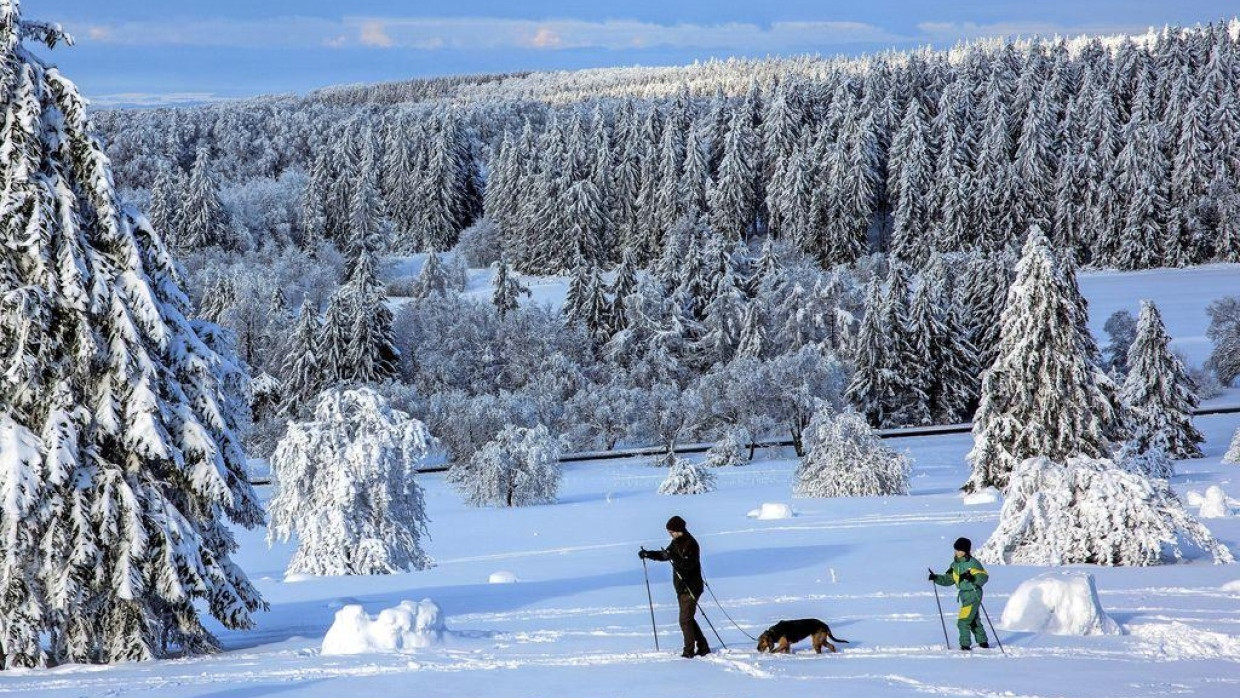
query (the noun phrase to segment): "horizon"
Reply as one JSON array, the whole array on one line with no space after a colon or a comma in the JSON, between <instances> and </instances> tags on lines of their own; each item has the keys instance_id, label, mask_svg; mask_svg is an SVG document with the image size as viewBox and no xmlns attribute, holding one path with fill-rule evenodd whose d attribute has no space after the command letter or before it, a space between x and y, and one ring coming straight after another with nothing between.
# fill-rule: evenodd
<instances>
[{"instance_id":1,"label":"horizon","mask_svg":"<svg viewBox=\"0 0 1240 698\"><path fill-rule=\"evenodd\" d=\"M302 95L325 88L461 76L632 67L677 67L715 59L811 56L854 57L922 48L945 50L966 41L987 38L1069 38L1084 35L1136 35L1167 26L1193 27L1236 17L1235 7L1219 0L1198 0L1169 7L1154 0L1110 0L1085 4L1056 0L1031 7L1015 2L963 2L941 7L905 0L880 0L853 7L824 7L810 0L780 0L757 7L740 3L628 2L619 13L604 7L576 7L562 0L537 0L514 7L492 0L460 0L451 9L409 8L393 0L356 0L344 15L324 0L274 0L257 8L242 0L190 1L170 12L152 0L136 0L120 6L100 6L87 0L64 0L52 8L27 1L22 13L29 18L60 23L75 38L75 46L34 50L73 78L95 108L191 105L271 95Z\"/></svg>"}]
</instances>

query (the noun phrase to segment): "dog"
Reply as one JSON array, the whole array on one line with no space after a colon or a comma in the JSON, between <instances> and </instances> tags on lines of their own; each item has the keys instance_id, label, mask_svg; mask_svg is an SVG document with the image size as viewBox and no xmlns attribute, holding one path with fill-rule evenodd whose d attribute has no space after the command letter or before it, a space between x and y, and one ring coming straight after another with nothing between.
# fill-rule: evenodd
<instances>
[{"instance_id":1,"label":"dog","mask_svg":"<svg viewBox=\"0 0 1240 698\"><path fill-rule=\"evenodd\" d=\"M838 649L830 641L845 643L849 641L834 637L827 624L817 619L799 619L797 620L782 620L769 628L759 636L757 647L758 652L791 653L791 645L807 638L812 638L812 644L815 652L821 654L824 646L836 653Z\"/></svg>"}]
</instances>

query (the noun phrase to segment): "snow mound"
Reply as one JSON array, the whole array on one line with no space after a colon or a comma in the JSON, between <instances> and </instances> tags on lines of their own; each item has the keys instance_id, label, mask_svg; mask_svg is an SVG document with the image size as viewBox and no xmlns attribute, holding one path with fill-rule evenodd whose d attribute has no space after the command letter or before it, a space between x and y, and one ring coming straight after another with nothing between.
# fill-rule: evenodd
<instances>
[{"instance_id":1,"label":"snow mound","mask_svg":"<svg viewBox=\"0 0 1240 698\"><path fill-rule=\"evenodd\" d=\"M746 515L750 518L755 518L761 520L778 520L794 518L795 514L791 506L785 503L763 503L760 508L751 511Z\"/></svg>"},{"instance_id":2,"label":"snow mound","mask_svg":"<svg viewBox=\"0 0 1240 698\"><path fill-rule=\"evenodd\" d=\"M1238 594L1240 594L1240 580L1237 580L1224 584L1221 588L1222 591Z\"/></svg>"},{"instance_id":3,"label":"snow mound","mask_svg":"<svg viewBox=\"0 0 1240 698\"><path fill-rule=\"evenodd\" d=\"M1005 630L1065 635L1114 635L1122 632L1117 623L1105 614L1100 604L1093 574L1064 572L1043 574L1022 583L1011 596L1002 613L1001 625Z\"/></svg>"},{"instance_id":4,"label":"snow mound","mask_svg":"<svg viewBox=\"0 0 1240 698\"><path fill-rule=\"evenodd\" d=\"M350 604L337 611L334 622L323 639L322 655L345 655L382 652L401 652L442 643L445 628L441 608L429 598L417 603L405 600L395 607L382 610L377 616L369 616L361 605Z\"/></svg>"},{"instance_id":5,"label":"snow mound","mask_svg":"<svg viewBox=\"0 0 1240 698\"><path fill-rule=\"evenodd\" d=\"M992 487L988 487L976 492L962 494L963 505L970 506L988 504L997 502L1000 496L998 491Z\"/></svg>"},{"instance_id":6,"label":"snow mound","mask_svg":"<svg viewBox=\"0 0 1240 698\"><path fill-rule=\"evenodd\" d=\"M1185 495L1185 500L1188 506L1199 507L1203 504L1204 498L1201 493L1194 490L1188 490Z\"/></svg>"},{"instance_id":7,"label":"snow mound","mask_svg":"<svg viewBox=\"0 0 1240 698\"><path fill-rule=\"evenodd\" d=\"M1131 635L1142 640L1137 646L1137 652L1156 658L1172 660L1223 659L1240 659L1240 636L1210 631L1179 622L1170 623L1142 624L1131 627Z\"/></svg>"},{"instance_id":8,"label":"snow mound","mask_svg":"<svg viewBox=\"0 0 1240 698\"><path fill-rule=\"evenodd\" d=\"M1198 516L1202 518L1220 518L1227 517L1232 514L1230 501L1220 486L1212 485L1206 491L1201 501Z\"/></svg>"},{"instance_id":9,"label":"snow mound","mask_svg":"<svg viewBox=\"0 0 1240 698\"><path fill-rule=\"evenodd\" d=\"M501 570L491 573L488 580L489 584L509 584L518 582L520 580L514 572Z\"/></svg>"}]
</instances>

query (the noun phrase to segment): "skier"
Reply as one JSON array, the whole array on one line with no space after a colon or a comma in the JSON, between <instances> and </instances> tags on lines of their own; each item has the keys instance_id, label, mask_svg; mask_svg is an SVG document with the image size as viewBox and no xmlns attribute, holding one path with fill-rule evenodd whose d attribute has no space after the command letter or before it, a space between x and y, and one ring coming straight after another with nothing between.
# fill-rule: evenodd
<instances>
[{"instance_id":1,"label":"skier","mask_svg":"<svg viewBox=\"0 0 1240 698\"><path fill-rule=\"evenodd\" d=\"M971 556L971 540L962 537L956 540L954 546L955 556L946 573L940 575L929 569L929 580L941 586L957 585L958 591L957 598L961 605L957 623L959 631L960 650L971 651L971 635L976 638L979 648L989 648L988 639L979 616L983 593L982 588L988 580L988 574L977 560Z\"/></svg>"},{"instance_id":2,"label":"skier","mask_svg":"<svg viewBox=\"0 0 1240 698\"><path fill-rule=\"evenodd\" d=\"M699 543L687 530L686 523L680 516L673 516L667 521L666 528L673 541L664 550L639 550L639 558L670 562L673 570L673 584L679 603L679 622L683 636L683 650L681 656L687 658L709 654L711 650L703 633L695 618L698 601L704 589L704 582L701 571Z\"/></svg>"}]
</instances>

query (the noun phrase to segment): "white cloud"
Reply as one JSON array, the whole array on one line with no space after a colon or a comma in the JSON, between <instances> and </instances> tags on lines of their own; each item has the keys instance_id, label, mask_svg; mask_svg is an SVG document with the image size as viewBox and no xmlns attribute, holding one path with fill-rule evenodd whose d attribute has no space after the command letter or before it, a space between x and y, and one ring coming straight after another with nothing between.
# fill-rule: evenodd
<instances>
[{"instance_id":1,"label":"white cloud","mask_svg":"<svg viewBox=\"0 0 1240 698\"><path fill-rule=\"evenodd\" d=\"M400 48L429 51L443 49L470 50L517 49L548 51L575 49L627 50L660 46L738 51L812 50L818 46L858 43L896 43L910 40L874 25L857 22L777 22L765 26L751 23L667 24L629 20L590 21L570 19L533 20L479 17L446 18L424 17L348 17L338 20L294 17L249 20L152 21L80 24L76 28L92 42L127 45L168 45L258 47L343 47Z\"/></svg>"}]
</instances>

